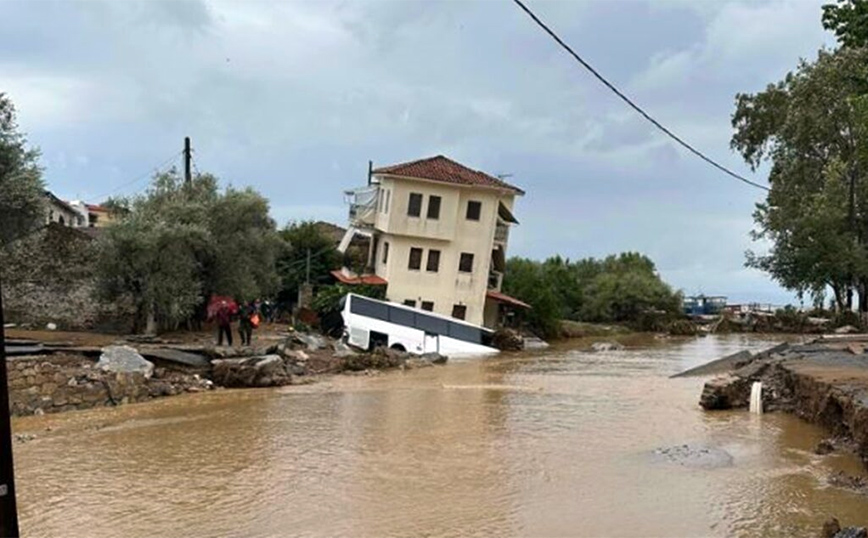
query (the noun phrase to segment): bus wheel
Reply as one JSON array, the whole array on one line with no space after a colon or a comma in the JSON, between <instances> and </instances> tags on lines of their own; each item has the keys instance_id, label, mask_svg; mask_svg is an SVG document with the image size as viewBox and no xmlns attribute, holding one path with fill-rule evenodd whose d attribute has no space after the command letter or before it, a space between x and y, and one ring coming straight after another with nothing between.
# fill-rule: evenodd
<instances>
[{"instance_id":1,"label":"bus wheel","mask_svg":"<svg viewBox=\"0 0 868 538\"><path fill-rule=\"evenodd\" d=\"M406 352L406 348L401 344L396 344L398 343L391 345L391 349L401 352Z\"/></svg>"}]
</instances>

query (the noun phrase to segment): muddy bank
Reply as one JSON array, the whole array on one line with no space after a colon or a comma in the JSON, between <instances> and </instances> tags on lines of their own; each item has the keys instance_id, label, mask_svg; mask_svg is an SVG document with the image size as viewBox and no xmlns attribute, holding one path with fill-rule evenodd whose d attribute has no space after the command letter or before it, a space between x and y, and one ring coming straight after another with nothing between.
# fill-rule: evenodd
<instances>
[{"instance_id":1,"label":"muddy bank","mask_svg":"<svg viewBox=\"0 0 868 538\"><path fill-rule=\"evenodd\" d=\"M162 344L148 338L142 343L128 341L105 347L45 344L31 340L13 341L12 352L7 361L10 395L10 411L13 416L35 415L133 403L185 393L227 388L260 388L312 383L328 375L426 367L446 363L446 358L435 354L416 357L392 350L379 350L369 353L352 349L341 342L306 333L291 333L253 347L221 347L184 344ZM122 356L114 362L106 360L116 353Z\"/></svg>"},{"instance_id":2,"label":"muddy bank","mask_svg":"<svg viewBox=\"0 0 868 538\"><path fill-rule=\"evenodd\" d=\"M705 384L699 403L705 410L748 408L752 384L757 381L762 382L762 404L766 412L782 411L792 413L808 421L826 427L836 439L846 441L841 443L850 445L868 467L868 355L864 352L868 344L868 335L854 335L845 337L822 337L809 343L800 345L783 345L751 357L741 357L731 365L735 368L730 373L714 378Z\"/></svg>"}]
</instances>

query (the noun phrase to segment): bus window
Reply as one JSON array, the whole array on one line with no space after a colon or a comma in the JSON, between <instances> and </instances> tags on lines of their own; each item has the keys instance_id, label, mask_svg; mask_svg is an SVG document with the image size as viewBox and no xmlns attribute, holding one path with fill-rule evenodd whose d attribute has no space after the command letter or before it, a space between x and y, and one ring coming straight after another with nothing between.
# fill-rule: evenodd
<instances>
[{"instance_id":1,"label":"bus window","mask_svg":"<svg viewBox=\"0 0 868 538\"><path fill-rule=\"evenodd\" d=\"M388 312L389 307L387 305L368 300L358 296L352 298L350 309L351 313L370 317L379 320L388 321L389 317Z\"/></svg>"},{"instance_id":2,"label":"bus window","mask_svg":"<svg viewBox=\"0 0 868 538\"><path fill-rule=\"evenodd\" d=\"M416 328L430 333L448 335L448 326L449 322L445 320L422 314L416 314Z\"/></svg>"},{"instance_id":3,"label":"bus window","mask_svg":"<svg viewBox=\"0 0 868 538\"><path fill-rule=\"evenodd\" d=\"M481 331L479 329L456 323L449 323L449 336L456 339L472 343L481 343Z\"/></svg>"},{"instance_id":4,"label":"bus window","mask_svg":"<svg viewBox=\"0 0 868 538\"><path fill-rule=\"evenodd\" d=\"M415 313L405 309L394 307L389 307L389 321L406 327L413 328L415 324Z\"/></svg>"}]
</instances>

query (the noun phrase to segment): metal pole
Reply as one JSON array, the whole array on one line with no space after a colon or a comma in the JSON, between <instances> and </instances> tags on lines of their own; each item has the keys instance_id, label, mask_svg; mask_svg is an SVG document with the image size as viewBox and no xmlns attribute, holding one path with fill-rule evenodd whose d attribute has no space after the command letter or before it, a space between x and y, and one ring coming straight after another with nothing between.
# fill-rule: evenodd
<instances>
[{"instance_id":1,"label":"metal pole","mask_svg":"<svg viewBox=\"0 0 868 538\"><path fill-rule=\"evenodd\" d=\"M190 185L192 181L191 164L191 142L190 137L185 137L184 142L184 165L185 181L187 185Z\"/></svg>"},{"instance_id":2,"label":"metal pole","mask_svg":"<svg viewBox=\"0 0 868 538\"><path fill-rule=\"evenodd\" d=\"M6 341L5 336L2 297L2 289L0 289L0 536L5 537L18 538L19 534L15 489L14 484L14 468L13 464L11 422L9 404L7 366L5 347Z\"/></svg>"}]
</instances>

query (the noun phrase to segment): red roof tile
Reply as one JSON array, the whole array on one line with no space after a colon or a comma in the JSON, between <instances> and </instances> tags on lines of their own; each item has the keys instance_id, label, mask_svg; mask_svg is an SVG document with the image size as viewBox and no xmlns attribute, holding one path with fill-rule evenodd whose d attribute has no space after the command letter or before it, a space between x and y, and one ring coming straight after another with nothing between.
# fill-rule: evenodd
<instances>
[{"instance_id":1,"label":"red roof tile","mask_svg":"<svg viewBox=\"0 0 868 538\"><path fill-rule=\"evenodd\" d=\"M523 195L524 191L497 178L476 170L471 169L444 156L440 155L434 157L373 169L372 174L384 174L437 181L448 183L510 190L518 194Z\"/></svg>"},{"instance_id":2,"label":"red roof tile","mask_svg":"<svg viewBox=\"0 0 868 538\"><path fill-rule=\"evenodd\" d=\"M486 294L488 298L498 302L504 303L513 306L530 309L532 308L529 304L500 292L493 290L488 290Z\"/></svg>"}]
</instances>

